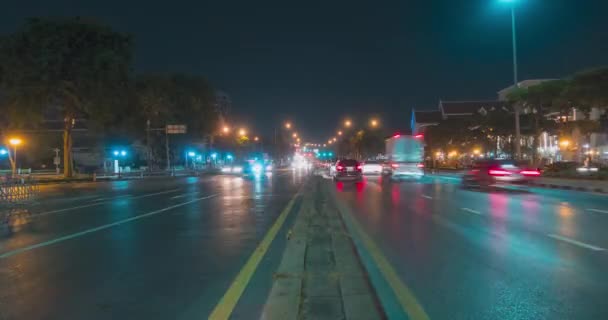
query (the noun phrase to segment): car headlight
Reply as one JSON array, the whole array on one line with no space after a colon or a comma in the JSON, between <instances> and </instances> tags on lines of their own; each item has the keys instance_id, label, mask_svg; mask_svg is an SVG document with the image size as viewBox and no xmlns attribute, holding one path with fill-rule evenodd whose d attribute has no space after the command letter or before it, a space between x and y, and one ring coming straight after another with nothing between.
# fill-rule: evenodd
<instances>
[{"instance_id":1,"label":"car headlight","mask_svg":"<svg viewBox=\"0 0 608 320\"><path fill-rule=\"evenodd\" d=\"M243 168L241 167L233 167L232 172L235 173L239 173L243 171Z\"/></svg>"},{"instance_id":2,"label":"car headlight","mask_svg":"<svg viewBox=\"0 0 608 320\"><path fill-rule=\"evenodd\" d=\"M222 167L221 170L222 173L227 173L231 172L231 168L229 167Z\"/></svg>"}]
</instances>

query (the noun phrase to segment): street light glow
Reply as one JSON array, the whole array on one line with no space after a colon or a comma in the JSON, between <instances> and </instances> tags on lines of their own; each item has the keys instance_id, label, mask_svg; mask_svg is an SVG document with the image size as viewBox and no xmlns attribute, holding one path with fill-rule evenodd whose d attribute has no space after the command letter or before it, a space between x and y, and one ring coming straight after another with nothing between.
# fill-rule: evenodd
<instances>
[{"instance_id":1,"label":"street light glow","mask_svg":"<svg viewBox=\"0 0 608 320\"><path fill-rule=\"evenodd\" d=\"M23 141L19 138L11 138L10 140L9 138L9 143L14 146L20 145L22 142Z\"/></svg>"},{"instance_id":2,"label":"street light glow","mask_svg":"<svg viewBox=\"0 0 608 320\"><path fill-rule=\"evenodd\" d=\"M352 125L352 121L350 120L345 120L344 125L346 127L351 127Z\"/></svg>"},{"instance_id":3,"label":"street light glow","mask_svg":"<svg viewBox=\"0 0 608 320\"><path fill-rule=\"evenodd\" d=\"M114 152L113 150L113 155L116 156L120 155L119 154L119 151L115 150Z\"/></svg>"},{"instance_id":4,"label":"street light glow","mask_svg":"<svg viewBox=\"0 0 608 320\"><path fill-rule=\"evenodd\" d=\"M259 137L255 136L257 137L254 137L254 141L257 141L255 142L259 141Z\"/></svg>"},{"instance_id":5,"label":"street light glow","mask_svg":"<svg viewBox=\"0 0 608 320\"><path fill-rule=\"evenodd\" d=\"M246 129L242 128L239 130L239 135L242 136L246 136L247 132Z\"/></svg>"},{"instance_id":6,"label":"street light glow","mask_svg":"<svg viewBox=\"0 0 608 320\"><path fill-rule=\"evenodd\" d=\"M285 124L285 128L288 129L290 129L292 125L291 124L290 122L286 122Z\"/></svg>"},{"instance_id":7,"label":"street light glow","mask_svg":"<svg viewBox=\"0 0 608 320\"><path fill-rule=\"evenodd\" d=\"M222 129L223 132L225 133L229 133L230 129L228 126L224 126Z\"/></svg>"},{"instance_id":8,"label":"street light glow","mask_svg":"<svg viewBox=\"0 0 608 320\"><path fill-rule=\"evenodd\" d=\"M292 135L293 138L297 138L298 136L298 134L294 132Z\"/></svg>"},{"instance_id":9,"label":"street light glow","mask_svg":"<svg viewBox=\"0 0 608 320\"><path fill-rule=\"evenodd\" d=\"M189 158L190 157L194 157L196 155L195 152L191 151L189 152L188 153Z\"/></svg>"},{"instance_id":10,"label":"street light glow","mask_svg":"<svg viewBox=\"0 0 608 320\"><path fill-rule=\"evenodd\" d=\"M376 128L379 124L378 120L377 119L374 119L370 120L370 126L374 128Z\"/></svg>"},{"instance_id":11,"label":"street light glow","mask_svg":"<svg viewBox=\"0 0 608 320\"><path fill-rule=\"evenodd\" d=\"M338 131L337 134L341 136L343 134L342 131Z\"/></svg>"},{"instance_id":12,"label":"street light glow","mask_svg":"<svg viewBox=\"0 0 608 320\"><path fill-rule=\"evenodd\" d=\"M126 156L127 152L124 150L123 149L120 153L121 156Z\"/></svg>"}]
</instances>

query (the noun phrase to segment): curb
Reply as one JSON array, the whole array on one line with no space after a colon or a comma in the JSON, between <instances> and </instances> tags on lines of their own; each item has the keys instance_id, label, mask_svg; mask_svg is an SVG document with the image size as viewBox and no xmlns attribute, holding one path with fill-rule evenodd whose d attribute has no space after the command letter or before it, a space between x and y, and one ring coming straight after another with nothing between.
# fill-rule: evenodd
<instances>
[{"instance_id":1,"label":"curb","mask_svg":"<svg viewBox=\"0 0 608 320\"><path fill-rule=\"evenodd\" d=\"M554 189L571 190L575 191L588 192L602 193L604 194L608 193L608 189L597 188L579 187L563 185L552 184L544 183L530 183L531 186L544 187L542 188Z\"/></svg>"}]
</instances>

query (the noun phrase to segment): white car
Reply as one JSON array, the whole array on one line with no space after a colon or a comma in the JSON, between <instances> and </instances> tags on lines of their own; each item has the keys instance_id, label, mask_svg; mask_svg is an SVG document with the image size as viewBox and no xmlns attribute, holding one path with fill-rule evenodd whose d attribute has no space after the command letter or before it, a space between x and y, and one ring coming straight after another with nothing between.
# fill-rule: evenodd
<instances>
[{"instance_id":1,"label":"white car","mask_svg":"<svg viewBox=\"0 0 608 320\"><path fill-rule=\"evenodd\" d=\"M365 175L378 175L382 174L383 170L383 166L381 162L375 160L371 160L369 161L365 161L362 166L362 173Z\"/></svg>"}]
</instances>

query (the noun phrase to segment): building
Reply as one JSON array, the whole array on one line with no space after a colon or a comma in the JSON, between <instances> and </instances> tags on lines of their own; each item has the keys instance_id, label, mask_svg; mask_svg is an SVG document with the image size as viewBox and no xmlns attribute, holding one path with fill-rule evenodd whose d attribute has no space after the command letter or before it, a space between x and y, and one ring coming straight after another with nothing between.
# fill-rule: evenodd
<instances>
[{"instance_id":1,"label":"building","mask_svg":"<svg viewBox=\"0 0 608 320\"><path fill-rule=\"evenodd\" d=\"M442 119L442 115L440 111L417 111L414 109L412 109L411 120L411 130L413 134L424 133L425 129L430 126L434 126L439 124Z\"/></svg>"},{"instance_id":2,"label":"building","mask_svg":"<svg viewBox=\"0 0 608 320\"><path fill-rule=\"evenodd\" d=\"M464 117L470 117L476 114L482 114L499 109L503 109L508 111L508 105L503 101L494 100L482 101L444 101L440 100L439 105L439 110L441 113L443 119L448 119Z\"/></svg>"}]
</instances>

